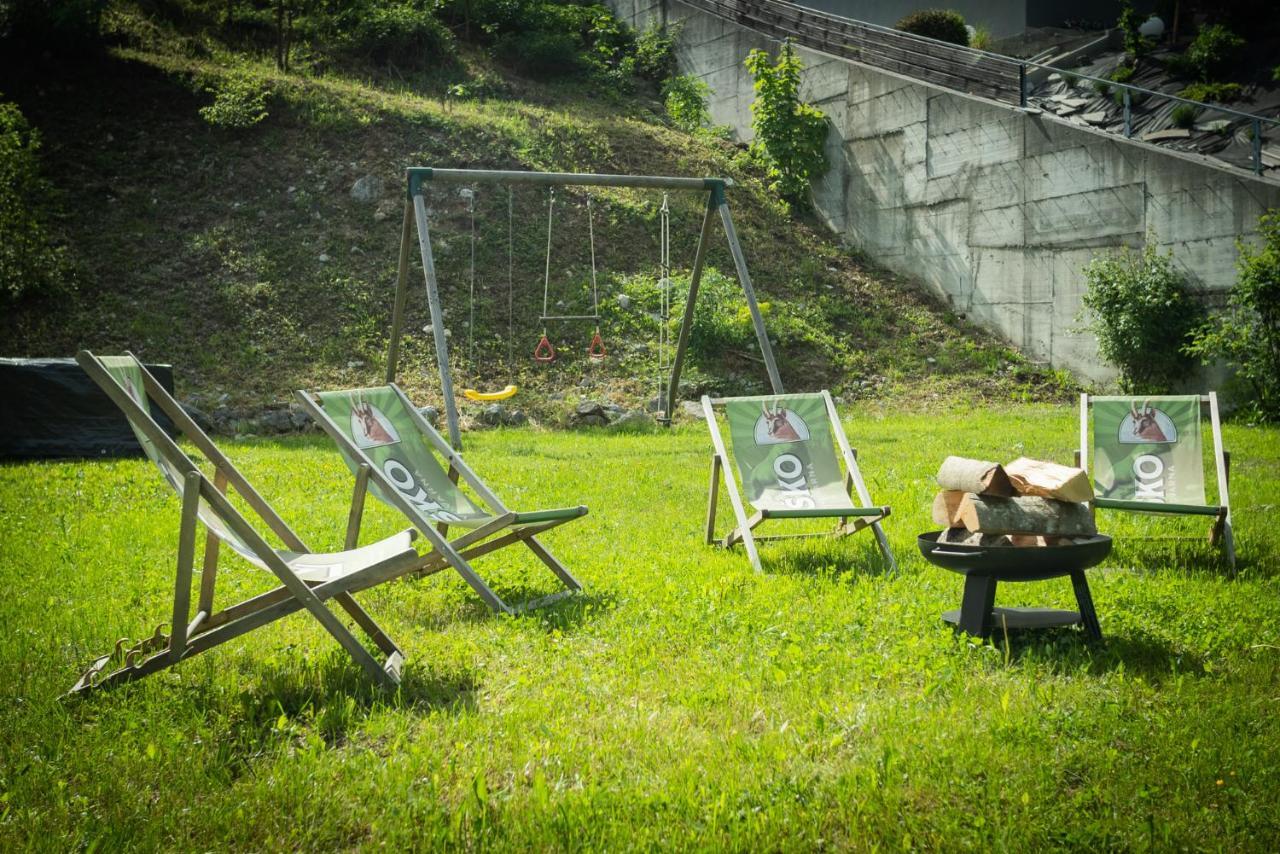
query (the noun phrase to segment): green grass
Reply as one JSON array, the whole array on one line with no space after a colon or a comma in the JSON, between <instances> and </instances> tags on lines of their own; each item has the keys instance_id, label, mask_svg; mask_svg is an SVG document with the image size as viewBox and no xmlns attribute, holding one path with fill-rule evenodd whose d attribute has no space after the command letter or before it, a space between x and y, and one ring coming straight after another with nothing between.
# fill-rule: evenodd
<instances>
[{"instance_id":1,"label":"green grass","mask_svg":"<svg viewBox=\"0 0 1280 854\"><path fill-rule=\"evenodd\" d=\"M838 543L764 547L768 574L753 575L740 551L725 554L700 543L710 447L697 424L649 435L504 431L467 435L470 460L517 509L587 502L592 514L547 536L549 545L586 583L587 595L524 618L492 617L454 574L389 585L362 598L407 652L404 686L396 696L379 696L315 623L299 614L155 677L80 701L58 701L89 660L122 636L147 633L168 614L179 504L151 467L137 460L5 465L0 481L0 849L456 847L534 849L1040 848L1274 850L1280 835L1280 717L1280 528L1280 431L1228 425L1241 574L1230 580L1195 521L1103 515L1102 528L1120 539L1112 558L1089 574L1107 642L1092 648L1075 628L979 643L954 636L938 615L959 602L961 578L924 564L913 540L928 524L932 472L948 451L1006 460L1024 454L1069 461L1077 421L1068 407L1010 405L995 410L883 415L861 410L847 425L874 498L895 506L886 527L902 570L886 577L866 533ZM339 545L350 479L335 452L316 436L277 442L226 442L226 451L314 548ZM478 564L504 597L552 591L551 575L507 552ZM1068 582L1002 586L1001 604L1071 605ZM227 597L266 587L262 572L226 564ZM389 534L401 523L388 509L370 506L366 536ZM1133 538L1173 532L1197 538L1177 543Z\"/></svg>"}]
</instances>

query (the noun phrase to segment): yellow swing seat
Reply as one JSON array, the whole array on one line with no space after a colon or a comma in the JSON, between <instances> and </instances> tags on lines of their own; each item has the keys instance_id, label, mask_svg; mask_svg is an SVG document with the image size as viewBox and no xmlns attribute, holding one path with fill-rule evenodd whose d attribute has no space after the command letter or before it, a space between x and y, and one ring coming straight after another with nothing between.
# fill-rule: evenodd
<instances>
[{"instance_id":1,"label":"yellow swing seat","mask_svg":"<svg viewBox=\"0 0 1280 854\"><path fill-rule=\"evenodd\" d=\"M462 394L466 399L477 402L486 402L504 400L514 396L518 391L518 386L509 384L504 388L498 391L492 392L482 392L474 389L466 388L462 390Z\"/></svg>"}]
</instances>

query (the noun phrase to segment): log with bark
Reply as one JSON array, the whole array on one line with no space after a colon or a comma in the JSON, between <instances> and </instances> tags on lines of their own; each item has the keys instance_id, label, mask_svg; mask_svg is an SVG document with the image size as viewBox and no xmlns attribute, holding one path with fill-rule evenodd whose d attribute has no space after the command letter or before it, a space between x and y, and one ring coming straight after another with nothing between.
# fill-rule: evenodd
<instances>
[{"instance_id":1,"label":"log with bark","mask_svg":"<svg viewBox=\"0 0 1280 854\"><path fill-rule=\"evenodd\" d=\"M1056 536L1090 536L1096 534L1096 528L1092 514L1086 504L1063 502L1036 496L1022 496L1007 498L999 498L971 494L966 495L959 508L959 518L967 530L989 534L1038 534Z\"/></svg>"},{"instance_id":2,"label":"log with bark","mask_svg":"<svg viewBox=\"0 0 1280 854\"><path fill-rule=\"evenodd\" d=\"M1083 469L1022 457L1007 465L1004 469L1012 485L1018 494L1044 497L1069 502L1085 502L1093 499L1094 492L1088 475Z\"/></svg>"},{"instance_id":3,"label":"log with bark","mask_svg":"<svg viewBox=\"0 0 1280 854\"><path fill-rule=\"evenodd\" d=\"M1003 497L1013 495L1013 488L1002 466L997 463L954 456L947 456L936 475L937 484L945 490Z\"/></svg>"}]
</instances>

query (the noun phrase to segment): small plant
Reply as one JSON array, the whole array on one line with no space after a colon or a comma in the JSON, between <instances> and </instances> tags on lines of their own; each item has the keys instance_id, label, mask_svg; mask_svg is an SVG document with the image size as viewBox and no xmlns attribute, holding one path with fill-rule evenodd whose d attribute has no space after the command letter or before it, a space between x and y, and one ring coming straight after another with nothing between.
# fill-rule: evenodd
<instances>
[{"instance_id":1,"label":"small plant","mask_svg":"<svg viewBox=\"0 0 1280 854\"><path fill-rule=\"evenodd\" d=\"M1174 127L1188 129L1193 127L1200 111L1198 107L1190 104L1180 104L1173 109L1171 116L1171 121Z\"/></svg>"},{"instance_id":2,"label":"small plant","mask_svg":"<svg viewBox=\"0 0 1280 854\"><path fill-rule=\"evenodd\" d=\"M1092 88L1101 96L1107 96L1112 92L1113 88L1111 84L1105 80L1101 79L1096 79L1092 81Z\"/></svg>"},{"instance_id":3,"label":"small plant","mask_svg":"<svg viewBox=\"0 0 1280 854\"><path fill-rule=\"evenodd\" d=\"M266 101L270 94L270 90L266 83L248 70L238 68L231 70L203 86L214 95L213 103L199 109L199 114L211 125L227 128L247 128L262 122L267 116Z\"/></svg>"},{"instance_id":4,"label":"small plant","mask_svg":"<svg viewBox=\"0 0 1280 854\"><path fill-rule=\"evenodd\" d=\"M1117 27L1121 30L1123 37L1123 46L1129 57L1136 61L1149 53L1153 45L1151 40L1141 34L1140 29L1146 18L1135 10L1130 0L1122 0L1120 13L1116 22Z\"/></svg>"},{"instance_id":5,"label":"small plant","mask_svg":"<svg viewBox=\"0 0 1280 854\"><path fill-rule=\"evenodd\" d=\"M756 138L752 148L766 165L773 189L784 199L793 204L802 204L813 178L826 170L825 144L827 128L825 115L818 109L801 101L799 97L801 63L789 41L784 41L776 65L763 50L753 50L744 62L754 79L755 98L751 107Z\"/></svg>"},{"instance_id":6,"label":"small plant","mask_svg":"<svg viewBox=\"0 0 1280 854\"><path fill-rule=\"evenodd\" d=\"M967 47L971 41L964 17L955 10L930 9L915 12L902 18L895 24L895 28L902 31Z\"/></svg>"},{"instance_id":7,"label":"small plant","mask_svg":"<svg viewBox=\"0 0 1280 854\"><path fill-rule=\"evenodd\" d=\"M988 51L992 48L993 38L991 31L985 26L980 25L975 27L969 39L969 46L977 50Z\"/></svg>"},{"instance_id":8,"label":"small plant","mask_svg":"<svg viewBox=\"0 0 1280 854\"><path fill-rule=\"evenodd\" d=\"M676 67L674 48L679 32L679 26L665 26L652 22L636 38L634 60L635 73L642 78L657 82L665 81L675 75Z\"/></svg>"},{"instance_id":9,"label":"small plant","mask_svg":"<svg viewBox=\"0 0 1280 854\"><path fill-rule=\"evenodd\" d=\"M710 119L707 103L710 89L704 81L694 75L678 75L669 79L663 87L664 101L666 113L675 126L687 132L694 132L708 123Z\"/></svg>"},{"instance_id":10,"label":"small plant","mask_svg":"<svg viewBox=\"0 0 1280 854\"><path fill-rule=\"evenodd\" d=\"M568 74L580 70L582 63L579 57L579 42L571 33L532 30L521 32L507 33L499 38L493 49L497 57L505 63L527 74L552 76Z\"/></svg>"},{"instance_id":11,"label":"small plant","mask_svg":"<svg viewBox=\"0 0 1280 854\"><path fill-rule=\"evenodd\" d=\"M1258 229L1263 242L1257 250L1243 241L1239 242L1238 279L1229 296L1226 311L1208 321L1195 332L1186 352L1208 363L1221 359L1234 366L1243 380L1249 384L1255 396L1254 407L1256 416L1269 421L1280 421L1280 210L1272 210L1260 217Z\"/></svg>"},{"instance_id":12,"label":"small plant","mask_svg":"<svg viewBox=\"0 0 1280 854\"><path fill-rule=\"evenodd\" d=\"M1173 266L1171 252L1163 255L1156 250L1153 235L1139 253L1128 248L1093 259L1084 271L1087 288L1081 301L1090 318L1089 328L1097 335L1100 357L1118 370L1121 388L1130 393L1165 393L1189 372L1191 362L1182 347L1203 319L1203 309L1188 291L1183 276Z\"/></svg>"},{"instance_id":13,"label":"small plant","mask_svg":"<svg viewBox=\"0 0 1280 854\"><path fill-rule=\"evenodd\" d=\"M1237 83L1195 83L1186 87L1178 93L1180 97L1202 102L1219 103L1228 103L1241 97L1243 93L1243 87Z\"/></svg>"},{"instance_id":14,"label":"small plant","mask_svg":"<svg viewBox=\"0 0 1280 854\"><path fill-rule=\"evenodd\" d=\"M1245 44L1245 39L1239 36L1223 25L1213 24L1201 28L1196 37L1185 52L1185 61L1190 69L1201 82L1209 82L1230 68L1241 52Z\"/></svg>"}]
</instances>

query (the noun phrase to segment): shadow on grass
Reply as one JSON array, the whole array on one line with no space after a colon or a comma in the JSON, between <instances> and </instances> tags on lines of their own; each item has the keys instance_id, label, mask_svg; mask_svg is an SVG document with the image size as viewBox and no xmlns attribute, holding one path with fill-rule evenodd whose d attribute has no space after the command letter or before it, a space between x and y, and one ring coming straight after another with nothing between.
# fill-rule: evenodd
<instances>
[{"instance_id":1,"label":"shadow on grass","mask_svg":"<svg viewBox=\"0 0 1280 854\"><path fill-rule=\"evenodd\" d=\"M1091 641L1079 627L1010 631L1007 636L998 631L991 636L991 643L1006 653L1009 664L1049 662L1065 672L1099 675L1119 671L1139 676L1155 686L1167 679L1183 675L1198 677L1205 675L1203 658L1187 651L1177 649L1167 641L1143 634L1108 634L1104 623L1102 641Z\"/></svg>"},{"instance_id":2,"label":"shadow on grass","mask_svg":"<svg viewBox=\"0 0 1280 854\"><path fill-rule=\"evenodd\" d=\"M562 632L579 627L592 617L615 607L616 595L610 592L564 591L567 595L541 606L519 613L517 619L534 623L547 630L558 630ZM545 586L516 584L511 586L495 587L494 592L505 602L514 607L560 593L556 590L548 591ZM494 613L479 597L473 597L446 623L462 622L473 623L494 619Z\"/></svg>"},{"instance_id":3,"label":"shadow on grass","mask_svg":"<svg viewBox=\"0 0 1280 854\"><path fill-rule=\"evenodd\" d=\"M758 548L765 573L781 575L807 575L836 578L880 578L891 574L890 565L880 550L873 533L867 529L839 540L817 537L807 541L796 540L789 543L761 543Z\"/></svg>"}]
</instances>

